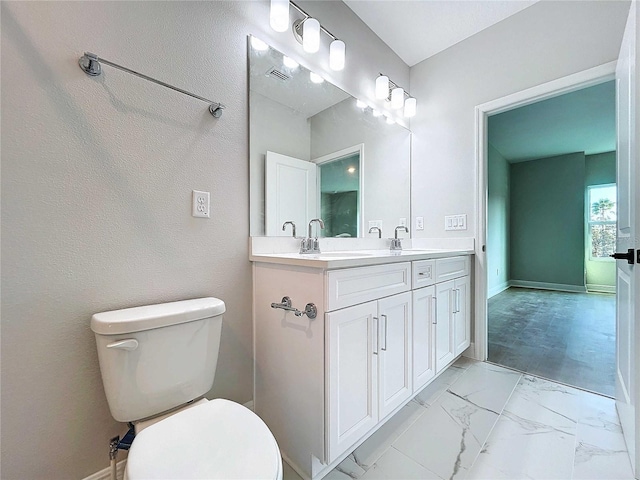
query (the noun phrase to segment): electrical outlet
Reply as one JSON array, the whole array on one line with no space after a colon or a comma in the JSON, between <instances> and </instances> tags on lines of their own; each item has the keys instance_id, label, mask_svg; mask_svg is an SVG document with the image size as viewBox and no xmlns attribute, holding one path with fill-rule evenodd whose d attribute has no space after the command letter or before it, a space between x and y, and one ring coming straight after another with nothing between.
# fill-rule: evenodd
<instances>
[{"instance_id":1,"label":"electrical outlet","mask_svg":"<svg viewBox=\"0 0 640 480\"><path fill-rule=\"evenodd\" d=\"M416 217L416 230L424 230L424 218L420 216L418 217Z\"/></svg>"},{"instance_id":2,"label":"electrical outlet","mask_svg":"<svg viewBox=\"0 0 640 480\"><path fill-rule=\"evenodd\" d=\"M206 192L193 190L192 203L192 216L195 217L210 218L210 192Z\"/></svg>"}]
</instances>

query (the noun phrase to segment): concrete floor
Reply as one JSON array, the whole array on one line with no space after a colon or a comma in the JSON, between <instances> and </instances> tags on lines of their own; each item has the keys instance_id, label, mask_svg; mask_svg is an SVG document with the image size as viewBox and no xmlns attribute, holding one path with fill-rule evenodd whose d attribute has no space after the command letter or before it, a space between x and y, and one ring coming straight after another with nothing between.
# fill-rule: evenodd
<instances>
[{"instance_id":1,"label":"concrete floor","mask_svg":"<svg viewBox=\"0 0 640 480\"><path fill-rule=\"evenodd\" d=\"M615 295L574 293L518 288L511 288L489 299L488 306L489 361L524 372L612 397L615 395Z\"/></svg>"}]
</instances>

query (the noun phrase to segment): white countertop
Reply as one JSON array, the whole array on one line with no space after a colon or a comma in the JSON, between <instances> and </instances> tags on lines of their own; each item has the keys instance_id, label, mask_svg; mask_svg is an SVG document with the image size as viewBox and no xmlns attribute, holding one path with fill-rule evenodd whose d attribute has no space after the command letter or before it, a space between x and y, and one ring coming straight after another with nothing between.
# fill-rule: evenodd
<instances>
[{"instance_id":1,"label":"white countertop","mask_svg":"<svg viewBox=\"0 0 640 480\"><path fill-rule=\"evenodd\" d=\"M474 254L474 249L404 249L400 251L392 251L388 250L364 250L342 251L329 251L318 254L276 253L250 254L250 261L257 262L290 265L326 269L331 269L363 266L447 257Z\"/></svg>"}]
</instances>

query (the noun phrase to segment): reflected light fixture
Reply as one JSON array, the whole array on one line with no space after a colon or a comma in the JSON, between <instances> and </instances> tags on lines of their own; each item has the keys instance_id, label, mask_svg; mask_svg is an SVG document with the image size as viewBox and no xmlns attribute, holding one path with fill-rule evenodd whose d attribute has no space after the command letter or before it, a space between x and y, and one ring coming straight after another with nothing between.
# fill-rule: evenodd
<instances>
[{"instance_id":1,"label":"reflected light fixture","mask_svg":"<svg viewBox=\"0 0 640 480\"><path fill-rule=\"evenodd\" d=\"M254 36L251 36L251 45L255 50L260 51L264 51L268 50L269 46L266 43Z\"/></svg>"},{"instance_id":2,"label":"reflected light fixture","mask_svg":"<svg viewBox=\"0 0 640 480\"><path fill-rule=\"evenodd\" d=\"M310 72L309 77L310 75L310 80L314 83L319 84L324 82L324 79L319 75L313 72Z\"/></svg>"},{"instance_id":3,"label":"reflected light fixture","mask_svg":"<svg viewBox=\"0 0 640 480\"><path fill-rule=\"evenodd\" d=\"M330 46L330 50L329 63L331 69L335 71L340 71L344 69L345 63L345 52L346 48L345 43L341 40L336 39L331 42Z\"/></svg>"},{"instance_id":4,"label":"reflected light fixture","mask_svg":"<svg viewBox=\"0 0 640 480\"><path fill-rule=\"evenodd\" d=\"M399 87L395 87L391 92L391 108L396 109L401 109L404 105L404 89Z\"/></svg>"},{"instance_id":5,"label":"reflected light fixture","mask_svg":"<svg viewBox=\"0 0 640 480\"><path fill-rule=\"evenodd\" d=\"M355 167L351 166L349 168L348 166L347 172L351 174L355 172L356 171Z\"/></svg>"},{"instance_id":6,"label":"reflected light fixture","mask_svg":"<svg viewBox=\"0 0 640 480\"><path fill-rule=\"evenodd\" d=\"M283 56L283 65L291 69L296 69L299 65L299 63L287 56Z\"/></svg>"},{"instance_id":7,"label":"reflected light fixture","mask_svg":"<svg viewBox=\"0 0 640 480\"><path fill-rule=\"evenodd\" d=\"M388 98L389 94L389 79L386 75L381 75L376 79L375 88L375 97L380 100Z\"/></svg>"},{"instance_id":8,"label":"reflected light fixture","mask_svg":"<svg viewBox=\"0 0 640 480\"><path fill-rule=\"evenodd\" d=\"M289 23L289 0L271 0L270 9L270 25L275 31L280 32L284 32L288 29Z\"/></svg>"},{"instance_id":9,"label":"reflected light fixture","mask_svg":"<svg viewBox=\"0 0 640 480\"><path fill-rule=\"evenodd\" d=\"M416 98L412 97L410 97L405 100L404 112L404 116L408 118L410 118L416 115L417 106L417 102Z\"/></svg>"}]
</instances>

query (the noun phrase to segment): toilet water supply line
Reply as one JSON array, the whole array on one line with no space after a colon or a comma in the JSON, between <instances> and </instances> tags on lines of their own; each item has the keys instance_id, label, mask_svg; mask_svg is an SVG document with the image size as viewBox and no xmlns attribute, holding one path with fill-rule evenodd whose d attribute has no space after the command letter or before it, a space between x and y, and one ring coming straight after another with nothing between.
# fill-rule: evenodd
<instances>
[{"instance_id":1,"label":"toilet water supply line","mask_svg":"<svg viewBox=\"0 0 640 480\"><path fill-rule=\"evenodd\" d=\"M129 430L121 440L119 436L114 437L110 440L109 447L110 471L110 476L111 480L117 480L117 454L119 449L129 450L135 436L134 424L128 422Z\"/></svg>"}]
</instances>

